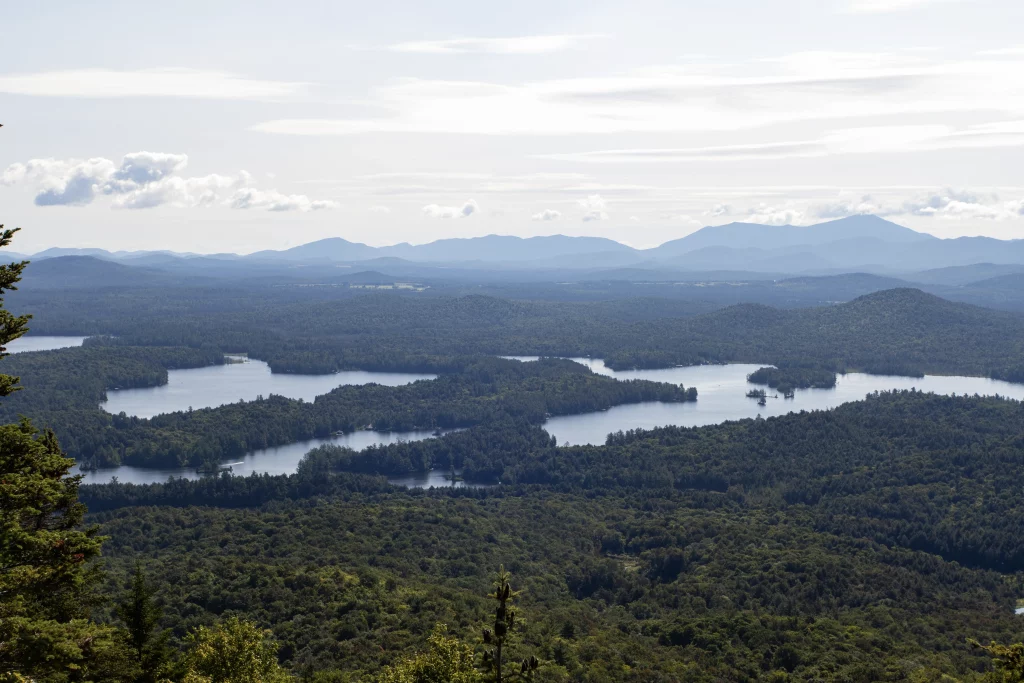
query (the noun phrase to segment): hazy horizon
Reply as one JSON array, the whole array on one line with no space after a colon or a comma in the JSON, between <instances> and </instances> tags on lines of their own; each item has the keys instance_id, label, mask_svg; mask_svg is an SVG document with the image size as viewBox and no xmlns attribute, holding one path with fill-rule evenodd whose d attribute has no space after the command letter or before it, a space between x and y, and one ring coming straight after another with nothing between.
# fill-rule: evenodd
<instances>
[{"instance_id":1,"label":"hazy horizon","mask_svg":"<svg viewBox=\"0 0 1024 683\"><path fill-rule=\"evenodd\" d=\"M631 245L628 241L596 235L568 235L556 232L534 235L521 235L497 233L491 233L463 237L442 235L427 241L419 242L396 242L384 244L369 244L358 240L348 239L348 243L361 244L376 248L383 248L407 245L415 247L451 239L481 239L491 237L513 237L521 239L564 237L590 239L605 239L641 251L654 248L695 233L706 228L721 227L728 224L719 224L699 227L688 233L665 241L652 246L638 247ZM30 256L54 249L82 250L91 249L101 249L112 253L125 252L146 252L146 251L204 255L229 254L244 256L263 251L275 251L275 249L242 251L221 250L215 251L168 248L131 250L98 246L90 246L86 247L68 244L50 245L32 252L20 251L16 249L0 249L0 253L6 252L23 253ZM767 229L804 228L812 229L818 225L832 221L824 221L812 225L804 226L787 224L783 225L755 224ZM308 244L331 239L347 239L339 236L327 236L303 244ZM959 236L947 238L924 231L916 231L941 239L954 239ZM871 214L861 214L860 216L879 218ZM906 227L892 221L888 221L902 227ZM843 219L830 219L834 221ZM846 218L857 218L853 216Z\"/></svg>"}]
</instances>

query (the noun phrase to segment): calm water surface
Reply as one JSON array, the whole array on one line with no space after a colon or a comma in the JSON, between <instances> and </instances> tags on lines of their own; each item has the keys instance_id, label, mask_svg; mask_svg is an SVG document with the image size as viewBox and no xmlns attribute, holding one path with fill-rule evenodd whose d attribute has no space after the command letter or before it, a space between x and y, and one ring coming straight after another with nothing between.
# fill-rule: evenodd
<instances>
[{"instance_id":1,"label":"calm water surface","mask_svg":"<svg viewBox=\"0 0 1024 683\"><path fill-rule=\"evenodd\" d=\"M8 353L14 353L51 350L65 348L81 346L86 338L83 336L24 336L8 343L7 348Z\"/></svg>"},{"instance_id":2,"label":"calm water surface","mask_svg":"<svg viewBox=\"0 0 1024 683\"><path fill-rule=\"evenodd\" d=\"M351 371L320 375L304 375L273 373L264 361L246 360L217 366L169 371L167 385L146 388L109 390L101 408L112 414L124 413L145 418L171 412L220 406L244 400L249 401L261 396L268 397L272 394L309 401L341 385L363 385L373 383L389 386L399 386L423 379L433 379L437 376L429 374Z\"/></svg>"},{"instance_id":3,"label":"calm water surface","mask_svg":"<svg viewBox=\"0 0 1024 683\"><path fill-rule=\"evenodd\" d=\"M365 430L329 438L308 440L277 447L252 451L236 461L224 461L224 465L231 465L232 475L246 476L253 473L265 473L273 475L294 473L300 460L308 451L321 445L332 444L351 448L358 451L373 445L383 445L407 441L418 441L433 437L433 432L425 430L405 432L377 432ZM115 475L121 483L147 484L164 482L169 478L174 477L195 480L203 477L192 468L158 469L122 466L85 472L84 484L108 483ZM396 477L394 483L414 486L406 481L422 480L431 486L450 485L444 478L445 472L432 473L411 477Z\"/></svg>"},{"instance_id":4,"label":"calm water surface","mask_svg":"<svg viewBox=\"0 0 1024 683\"><path fill-rule=\"evenodd\" d=\"M797 390L794 399L769 398L765 407L744 396L752 386L745 377L763 365L757 364L714 365L648 370L613 371L598 359L574 359L600 374L620 379L645 379L697 387L698 401L683 403L646 403L618 406L602 412L548 418L543 427L561 443L603 445L608 433L638 428L648 429L665 425L699 426L758 416L769 417L797 411L829 409L851 401L861 400L870 392L912 388L942 394L998 395L1024 400L1024 385L973 377L928 376L920 378L858 374L839 375L836 388ZM341 436L307 441L251 452L232 466L232 474L245 475L254 473L293 474L304 453L322 444L332 443L360 450L371 445L420 440L434 435L429 431L390 433L363 431ZM341 376L362 376L368 381L380 381L382 373L346 373L314 377L271 375L263 362L251 361L246 364L170 372L171 377L203 372L205 377L228 377L232 371L252 372L254 366L264 379L300 380L295 387L310 392L301 397L310 399L345 382ZM190 469L156 470L125 466L86 473L85 483L105 483L114 475L124 482L141 483L161 482L172 476L196 479L201 475ZM391 478L391 482L412 487L451 486L444 471ZM280 388L271 390L253 380L248 398L275 393L290 395ZM395 385L430 376L392 375ZM211 378L202 383L210 393L221 390ZM114 395L142 392L157 392L164 388L109 392ZM205 394L190 405L216 404ZM144 412L149 415L169 410L163 408ZM536 357L513 357L518 360L531 361ZM189 389L196 395L196 385ZM105 408L112 411L109 401Z\"/></svg>"},{"instance_id":5,"label":"calm water surface","mask_svg":"<svg viewBox=\"0 0 1024 683\"><path fill-rule=\"evenodd\" d=\"M646 403L618 406L602 412L549 418L543 427L562 444L581 445L586 444L599 445L605 443L607 433L638 428L648 429L671 425L693 427L746 418L777 416L793 412L829 409L851 401L862 400L868 393L898 389L915 389L940 394L998 395L1024 401L1024 385L983 378L955 376L926 376L922 378L857 374L838 375L836 388L797 390L794 399L769 398L766 406L758 406L756 400L745 397L747 390L757 387L746 382L746 376L764 365L757 364L708 365L650 370L612 371L601 359L574 359L600 374L622 380L643 379L697 387L698 401L685 403ZM536 357L513 357L518 360L531 361ZM769 396L775 391L768 388Z\"/></svg>"}]
</instances>

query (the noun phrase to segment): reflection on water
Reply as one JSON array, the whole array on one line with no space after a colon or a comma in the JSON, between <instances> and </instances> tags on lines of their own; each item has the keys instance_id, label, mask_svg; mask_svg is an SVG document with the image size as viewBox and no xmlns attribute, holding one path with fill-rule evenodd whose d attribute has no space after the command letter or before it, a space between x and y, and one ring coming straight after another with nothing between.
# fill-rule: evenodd
<instances>
[{"instance_id":1,"label":"reflection on water","mask_svg":"<svg viewBox=\"0 0 1024 683\"><path fill-rule=\"evenodd\" d=\"M327 438L307 440L278 447L256 450L235 461L225 461L222 465L230 465L232 474L246 476L253 473L277 475L294 473L300 460L308 451L321 445L330 444L351 448L358 451L373 445L383 445L401 442L418 441L434 437L434 432L425 430L402 432L378 432L363 430L347 434ZM114 476L122 483L147 484L165 482L168 478L175 477L195 480L203 477L192 468L156 469L127 466L85 472L84 484L108 483Z\"/></svg>"},{"instance_id":2,"label":"reflection on water","mask_svg":"<svg viewBox=\"0 0 1024 683\"><path fill-rule=\"evenodd\" d=\"M433 374L350 371L321 375L304 375L272 373L266 362L255 360L244 361L200 368L168 371L168 384L146 388L110 390L100 408L112 414L124 413L145 418L172 412L221 406L243 400L250 401L262 396L277 395L309 401L340 386L376 383L385 386L401 386L418 380L437 378Z\"/></svg>"},{"instance_id":3,"label":"reflection on water","mask_svg":"<svg viewBox=\"0 0 1024 683\"><path fill-rule=\"evenodd\" d=\"M462 471L456 470L456 480L453 485L450 472L438 470L432 470L425 473L418 473L389 477L388 481L392 484L414 488L450 487L459 488L463 487L474 488L487 488L494 485L463 481L458 478Z\"/></svg>"},{"instance_id":4,"label":"reflection on water","mask_svg":"<svg viewBox=\"0 0 1024 683\"><path fill-rule=\"evenodd\" d=\"M762 366L756 364L710 365L648 370L612 371L601 360L573 359L582 362L596 372L618 379L645 379L696 387L699 393L697 402L673 403L653 402L618 406L599 412L549 418L543 426L556 437L559 444L603 444L608 433L638 428L649 429L666 425L699 426L746 418L775 416L797 411L829 409L851 401L861 400L871 392L911 388L940 394L997 395L1024 400L1024 385L974 377L930 376L919 378L868 375L860 373L839 375L836 388L797 390L793 399L769 398L765 407L744 396L751 386L746 380L747 375ZM433 431L387 432L364 431L323 439L315 439L252 452L231 465L233 474L245 476L252 473L293 474L302 456L312 448L330 443L361 450L371 445L420 440L433 437ZM201 476L191 469L157 470L123 466L118 468L88 472L83 483L106 483L115 475L121 482L142 483L161 482L172 476L195 479ZM413 487L452 485L444 471L392 477L392 483ZM474 486L463 482L456 482L456 486ZM519 357L523 361L536 360L531 357ZM377 377L382 373L361 373Z\"/></svg>"},{"instance_id":5,"label":"reflection on water","mask_svg":"<svg viewBox=\"0 0 1024 683\"><path fill-rule=\"evenodd\" d=\"M51 350L81 346L87 337L81 336L24 336L8 343L6 347L8 353L15 353Z\"/></svg>"},{"instance_id":6,"label":"reflection on water","mask_svg":"<svg viewBox=\"0 0 1024 683\"><path fill-rule=\"evenodd\" d=\"M851 401L861 400L869 393L899 389L912 389L940 394L995 395L1024 400L1024 385L976 377L948 376L926 376L922 378L870 375L859 373L839 374L835 389L813 389L797 390L793 399L769 398L766 406L758 406L756 401L744 396L753 385L746 382L746 376L764 365L754 364L710 365L647 370L613 371L598 359L573 359L601 374L622 380L643 379L697 387L698 401L683 403L646 403L618 406L602 412L554 417L545 422L545 429L556 437L559 444L603 444L610 432L640 428L647 429L671 425L691 427L760 416L765 418L794 412L829 409ZM536 357L515 357L529 362ZM774 396L774 390L768 389L769 396Z\"/></svg>"}]
</instances>

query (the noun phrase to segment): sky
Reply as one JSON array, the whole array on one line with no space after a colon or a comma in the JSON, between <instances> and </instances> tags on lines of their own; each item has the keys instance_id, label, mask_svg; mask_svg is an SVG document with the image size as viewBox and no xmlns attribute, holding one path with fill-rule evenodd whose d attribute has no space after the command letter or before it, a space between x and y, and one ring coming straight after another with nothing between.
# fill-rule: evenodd
<instances>
[{"instance_id":1,"label":"sky","mask_svg":"<svg viewBox=\"0 0 1024 683\"><path fill-rule=\"evenodd\" d=\"M518 1L514 3L414 0L156 3L54 0L47 3L3 3L4 42L0 76L0 222L24 228L12 249L27 254L52 246L244 253L334 237L376 245L495 234L605 236L640 248L653 246L708 226L736 221L805 225L868 212L941 237L980 235L1024 239L1024 2L1017 0L918 0Z\"/></svg>"}]
</instances>

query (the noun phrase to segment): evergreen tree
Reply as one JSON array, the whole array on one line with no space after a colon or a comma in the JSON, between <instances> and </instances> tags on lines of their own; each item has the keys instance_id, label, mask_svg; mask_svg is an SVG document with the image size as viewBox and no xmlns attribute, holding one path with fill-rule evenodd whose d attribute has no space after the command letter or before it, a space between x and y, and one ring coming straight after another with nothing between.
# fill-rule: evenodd
<instances>
[{"instance_id":1,"label":"evergreen tree","mask_svg":"<svg viewBox=\"0 0 1024 683\"><path fill-rule=\"evenodd\" d=\"M170 631L157 629L163 611L154 599L155 590L147 581L141 565L137 563L130 590L124 601L116 607L116 615L125 624L124 637L132 653L132 658L139 669L138 683L154 683L164 676L169 665L171 654L169 645Z\"/></svg>"},{"instance_id":2,"label":"evergreen tree","mask_svg":"<svg viewBox=\"0 0 1024 683\"><path fill-rule=\"evenodd\" d=\"M27 331L27 326L30 316L25 315L16 316L3 308L3 292L10 290L17 290L16 283L20 280L22 273L28 262L23 262L0 265L0 359L7 356L6 347L8 343L24 335ZM9 395L18 389L18 378L0 373L0 397ZM19 229L6 229L0 224L0 247L6 247L11 243L13 236Z\"/></svg>"},{"instance_id":3,"label":"evergreen tree","mask_svg":"<svg viewBox=\"0 0 1024 683\"><path fill-rule=\"evenodd\" d=\"M483 632L484 644L492 647L484 652L483 662L485 671L493 674L495 683L501 683L518 678L522 680L529 680L539 667L539 662L535 656L524 659L518 667L511 665L503 672L506 649L512 640L518 623L513 605L514 600L520 594L511 589L510 582L511 575L501 565L495 587L495 592L487 596L497 601L493 630L485 628Z\"/></svg>"},{"instance_id":4,"label":"evergreen tree","mask_svg":"<svg viewBox=\"0 0 1024 683\"><path fill-rule=\"evenodd\" d=\"M85 507L77 501L80 477L68 476L74 461L64 456L52 432L39 433L27 419L19 423L0 426L0 680L22 677L34 680L123 680L123 654L111 629L89 621L89 609L95 602L93 587L98 574L90 561L99 554L101 542L95 527L81 528ZM15 316L3 309L0 295L0 358L5 357L6 345L26 332L28 316ZM27 262L0 266L0 294L14 288ZM0 397L18 390L18 378L0 374ZM0 225L0 246L7 246L16 230L3 230Z\"/></svg>"}]
</instances>

